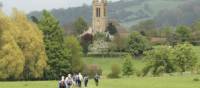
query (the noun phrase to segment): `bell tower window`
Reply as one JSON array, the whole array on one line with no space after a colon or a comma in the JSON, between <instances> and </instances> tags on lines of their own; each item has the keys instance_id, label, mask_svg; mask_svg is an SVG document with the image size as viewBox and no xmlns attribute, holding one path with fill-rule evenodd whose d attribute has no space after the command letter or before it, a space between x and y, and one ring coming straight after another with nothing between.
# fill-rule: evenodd
<instances>
[{"instance_id":1,"label":"bell tower window","mask_svg":"<svg viewBox=\"0 0 200 88\"><path fill-rule=\"evenodd\" d=\"M101 8L96 8L96 17L100 17L101 16L100 9Z\"/></svg>"}]
</instances>

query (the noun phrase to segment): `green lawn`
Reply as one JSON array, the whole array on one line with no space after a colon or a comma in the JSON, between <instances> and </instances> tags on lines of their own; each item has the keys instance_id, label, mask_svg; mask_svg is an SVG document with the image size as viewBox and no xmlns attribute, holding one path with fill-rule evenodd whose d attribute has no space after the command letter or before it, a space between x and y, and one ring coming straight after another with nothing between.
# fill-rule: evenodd
<instances>
[{"instance_id":1,"label":"green lawn","mask_svg":"<svg viewBox=\"0 0 200 88\"><path fill-rule=\"evenodd\" d=\"M198 82L193 81L193 78L196 76L180 76L178 77L154 77L134 78L130 78L112 79L103 79L100 81L100 85L98 88L200 88L200 81ZM0 88L57 88L57 81L29 81L27 82L0 82ZM95 87L93 80L90 80L89 83L89 87L87 88L96 88L98 87ZM198 77L200 77L199 75Z\"/></svg>"},{"instance_id":2,"label":"green lawn","mask_svg":"<svg viewBox=\"0 0 200 88\"><path fill-rule=\"evenodd\" d=\"M84 57L84 61L87 63L92 64L96 64L100 66L103 70L103 76L101 80L100 86L98 88L200 88L200 81L196 82L192 80L195 78L200 78L200 76L189 75L181 76L167 76L167 75L160 77L134 77L128 78L124 77L119 79L108 79L105 77L110 71L110 69L111 65L116 63L122 66L123 60L121 57L110 58L94 57ZM57 88L58 82L58 81L23 81L19 82L0 82L0 88ZM144 61L140 60L133 60L134 68L137 70L141 70L144 66L145 65ZM195 47L194 49L198 56L200 61L200 47ZM88 88L96 88L98 87L95 87L93 80L90 80Z\"/></svg>"},{"instance_id":3,"label":"green lawn","mask_svg":"<svg viewBox=\"0 0 200 88\"><path fill-rule=\"evenodd\" d=\"M112 64L119 64L122 68L123 61L123 57L108 58L96 57L85 57L84 59L85 63L93 64L97 64L99 66L103 69L103 74L104 76L110 73ZM145 65L143 60L133 60L133 64L135 69L137 70L141 70Z\"/></svg>"}]
</instances>

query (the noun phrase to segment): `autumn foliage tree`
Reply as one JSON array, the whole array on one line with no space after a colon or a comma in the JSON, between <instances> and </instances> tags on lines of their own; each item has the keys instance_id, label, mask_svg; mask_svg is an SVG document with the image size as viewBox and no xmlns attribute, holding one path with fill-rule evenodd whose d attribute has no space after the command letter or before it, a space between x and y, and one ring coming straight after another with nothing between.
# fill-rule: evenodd
<instances>
[{"instance_id":1,"label":"autumn foliage tree","mask_svg":"<svg viewBox=\"0 0 200 88\"><path fill-rule=\"evenodd\" d=\"M8 30L4 30L3 26L4 24L1 24L0 27L1 27L0 29L1 33L0 42L1 43L0 50L0 79L6 79L11 78L15 79L20 78L20 76L22 73L24 69L23 70L25 63L25 58L22 52L19 47L15 41L13 35L12 37ZM2 23L3 19L1 17L0 19L1 23Z\"/></svg>"},{"instance_id":2,"label":"autumn foliage tree","mask_svg":"<svg viewBox=\"0 0 200 88\"><path fill-rule=\"evenodd\" d=\"M47 65L46 61L47 61L43 40L43 36L42 33L35 24L28 20L25 14L16 10L14 10L12 15L10 16L6 16L2 13L0 14L1 16L1 20L0 29L2 32L2 36L0 37L1 45L0 51L1 57L0 55L0 60L3 64L0 65L0 78L3 79L9 79L13 80L18 79L23 79L27 80L32 79L37 79L42 77L43 75L44 69L45 69Z\"/></svg>"}]
</instances>

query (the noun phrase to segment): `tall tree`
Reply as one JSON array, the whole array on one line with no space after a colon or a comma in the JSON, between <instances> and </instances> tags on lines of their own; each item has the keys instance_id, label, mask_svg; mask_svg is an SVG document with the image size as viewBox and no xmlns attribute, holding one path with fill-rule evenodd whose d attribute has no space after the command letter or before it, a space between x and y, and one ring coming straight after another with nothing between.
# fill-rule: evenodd
<instances>
[{"instance_id":1,"label":"tall tree","mask_svg":"<svg viewBox=\"0 0 200 88\"><path fill-rule=\"evenodd\" d=\"M77 35L80 35L81 34L88 29L88 27L87 22L82 18L84 17L79 17L74 23L74 25Z\"/></svg>"},{"instance_id":2,"label":"tall tree","mask_svg":"<svg viewBox=\"0 0 200 88\"><path fill-rule=\"evenodd\" d=\"M69 51L65 48L64 43L63 29L60 27L59 23L53 15L47 11L44 10L41 19L40 19L38 24L40 29L42 30L44 37L45 47L48 58L48 62L49 68L46 72L45 75L47 78L48 79L52 79L59 78L59 76L64 75L70 72L71 65L70 65L69 61L71 57L69 54Z\"/></svg>"},{"instance_id":3,"label":"tall tree","mask_svg":"<svg viewBox=\"0 0 200 88\"><path fill-rule=\"evenodd\" d=\"M89 50L89 45L92 44L93 39L93 35L86 33L88 34L83 35L81 38L81 44L83 51L84 55L88 55L87 54Z\"/></svg>"},{"instance_id":4,"label":"tall tree","mask_svg":"<svg viewBox=\"0 0 200 88\"><path fill-rule=\"evenodd\" d=\"M3 74L8 73L5 76L6 79L27 79L32 78L30 79L35 79L39 78L43 76L43 72L47 65L46 62L47 58L45 53L42 35L41 31L38 29L36 25L29 21L23 13L16 10L15 9L12 16L11 14L11 17L1 15L0 21L1 21L0 29L3 30L1 38L1 46L0 50L1 56L0 54L1 58L0 60L5 64L1 64L0 68L5 70L1 70L0 74Z\"/></svg>"},{"instance_id":5,"label":"tall tree","mask_svg":"<svg viewBox=\"0 0 200 88\"><path fill-rule=\"evenodd\" d=\"M116 45L118 51L120 51L120 52L126 49L126 44L127 46L126 42L127 44L127 37L124 37L117 34L114 38L112 42Z\"/></svg>"},{"instance_id":6,"label":"tall tree","mask_svg":"<svg viewBox=\"0 0 200 88\"><path fill-rule=\"evenodd\" d=\"M43 76L44 69L47 67L47 62L46 64L47 59L46 52L45 54L45 49L43 39L43 35L41 31L39 30L37 26L27 19L26 15L23 13L16 10L14 10L13 13L12 17L13 25L14 23L17 27L17 29L15 29L19 32L14 32L13 29L10 29L10 31L15 38L15 40L17 44L23 53L23 54L25 58L25 64L23 74L23 79L27 79L27 80L31 78L32 79L39 78Z\"/></svg>"},{"instance_id":7,"label":"tall tree","mask_svg":"<svg viewBox=\"0 0 200 88\"><path fill-rule=\"evenodd\" d=\"M109 23L106 29L106 30L109 34L113 35L117 33L117 29L115 25L113 23Z\"/></svg>"},{"instance_id":8,"label":"tall tree","mask_svg":"<svg viewBox=\"0 0 200 88\"><path fill-rule=\"evenodd\" d=\"M10 22L8 18L9 17L7 17L1 13L0 20L0 50L0 79L10 79L8 78L16 79L20 78L21 73L22 75L25 59L23 55L23 54L15 41L13 37L9 32L8 30L4 30L10 25L8 25ZM11 28L15 28L14 26Z\"/></svg>"},{"instance_id":9,"label":"tall tree","mask_svg":"<svg viewBox=\"0 0 200 88\"><path fill-rule=\"evenodd\" d=\"M73 36L68 36L65 40L65 45L68 49L70 52L71 57L72 57L70 61L70 62L72 66L72 72L73 72L77 73L82 71L84 66L84 63L82 57L81 59L82 55L82 47L80 46L80 42Z\"/></svg>"},{"instance_id":10,"label":"tall tree","mask_svg":"<svg viewBox=\"0 0 200 88\"><path fill-rule=\"evenodd\" d=\"M5 31L1 37L1 38L0 42L3 43L1 48L0 51L0 79L19 79L24 69L23 69L24 67L25 59L23 55L23 54L20 49L17 45L14 39L7 30L6 33Z\"/></svg>"},{"instance_id":11,"label":"tall tree","mask_svg":"<svg viewBox=\"0 0 200 88\"><path fill-rule=\"evenodd\" d=\"M200 45L200 40L199 42L200 38L200 21L195 22L192 26L192 33L190 38L190 42L195 45Z\"/></svg>"},{"instance_id":12,"label":"tall tree","mask_svg":"<svg viewBox=\"0 0 200 88\"><path fill-rule=\"evenodd\" d=\"M178 26L176 29L176 36L178 37L178 41L182 43L182 42L186 42L189 41L191 33L191 29L189 27L185 26Z\"/></svg>"}]
</instances>

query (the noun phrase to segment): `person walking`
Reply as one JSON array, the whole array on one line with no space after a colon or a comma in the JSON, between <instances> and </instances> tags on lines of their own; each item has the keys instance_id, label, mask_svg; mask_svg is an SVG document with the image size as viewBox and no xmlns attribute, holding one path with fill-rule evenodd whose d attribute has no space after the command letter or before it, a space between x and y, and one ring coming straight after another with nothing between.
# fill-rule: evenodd
<instances>
[{"instance_id":1,"label":"person walking","mask_svg":"<svg viewBox=\"0 0 200 88\"><path fill-rule=\"evenodd\" d=\"M65 76L62 76L60 81L59 82L59 88L66 88L64 77Z\"/></svg>"},{"instance_id":2,"label":"person walking","mask_svg":"<svg viewBox=\"0 0 200 88\"><path fill-rule=\"evenodd\" d=\"M78 76L78 87L81 88L82 84L83 75L82 77L81 73L79 73Z\"/></svg>"},{"instance_id":3,"label":"person walking","mask_svg":"<svg viewBox=\"0 0 200 88\"><path fill-rule=\"evenodd\" d=\"M99 81L100 77L97 73L94 77L94 80L97 87L99 85Z\"/></svg>"},{"instance_id":4,"label":"person walking","mask_svg":"<svg viewBox=\"0 0 200 88\"><path fill-rule=\"evenodd\" d=\"M66 77L65 82L65 83L67 87L67 88L71 88L72 84L73 84L73 80L70 73L69 75L68 73L68 77Z\"/></svg>"},{"instance_id":5,"label":"person walking","mask_svg":"<svg viewBox=\"0 0 200 88\"><path fill-rule=\"evenodd\" d=\"M89 79L87 75L85 74L83 78L85 88L86 86L87 88L87 86Z\"/></svg>"},{"instance_id":6,"label":"person walking","mask_svg":"<svg viewBox=\"0 0 200 88\"><path fill-rule=\"evenodd\" d=\"M79 77L77 73L74 77L75 77L75 83L77 87L79 83Z\"/></svg>"}]
</instances>

